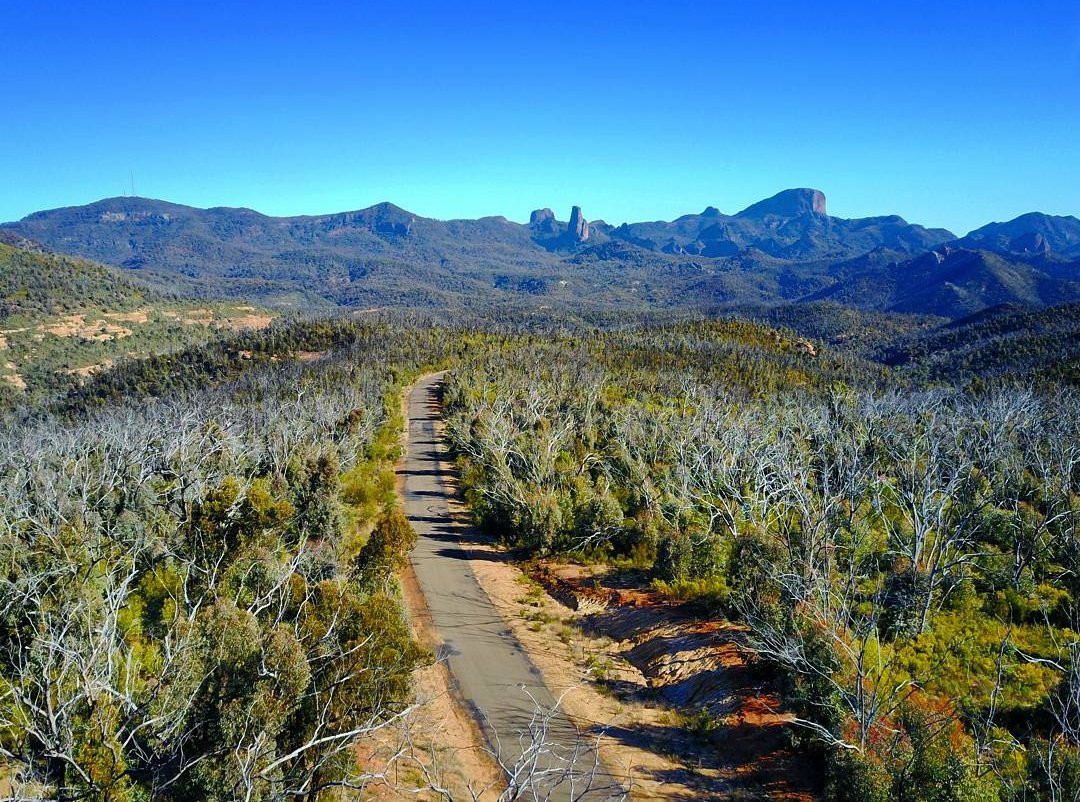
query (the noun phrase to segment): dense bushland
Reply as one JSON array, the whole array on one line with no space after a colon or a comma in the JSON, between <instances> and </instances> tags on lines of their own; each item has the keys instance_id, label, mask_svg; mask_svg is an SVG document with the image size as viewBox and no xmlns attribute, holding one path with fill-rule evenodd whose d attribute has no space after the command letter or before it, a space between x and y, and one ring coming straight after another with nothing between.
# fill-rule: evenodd
<instances>
[{"instance_id":1,"label":"dense bushland","mask_svg":"<svg viewBox=\"0 0 1080 802\"><path fill-rule=\"evenodd\" d=\"M353 743L403 712L408 704L411 671L426 656L410 637L389 573L410 545L393 504L392 461L397 443L396 371L411 368L404 360L388 365L387 350L358 344L341 355L307 367L282 364L252 368L232 383L140 404L123 404L67 419L48 416L12 424L0 436L0 749L6 783L17 798L207 800L321 798L322 789L364 785L365 777L353 758Z\"/></svg>"},{"instance_id":2,"label":"dense bushland","mask_svg":"<svg viewBox=\"0 0 1080 802\"><path fill-rule=\"evenodd\" d=\"M27 799L186 800L260 800L361 798L376 776L356 756L357 746L412 713L412 671L429 657L413 642L399 602L395 576L413 542L412 528L397 507L393 463L400 450L401 390L417 374L482 354L508 353L530 342L528 337L390 322L316 319L287 322L146 359L121 362L42 407L24 402L0 429L0 790ZM426 782L412 773L405 786Z\"/></svg>"},{"instance_id":3,"label":"dense bushland","mask_svg":"<svg viewBox=\"0 0 1080 802\"><path fill-rule=\"evenodd\" d=\"M24 797L191 800L320 798L367 782L352 746L408 708L410 671L425 657L407 635L391 576L410 544L411 530L394 510L392 458L396 454L400 388L420 370L451 367L444 398L449 432L473 510L483 525L535 553L572 553L647 569L659 588L695 602L702 615L728 615L749 625L757 655L780 670L797 742L828 757L833 799L1062 800L1080 795L1080 591L1076 576L1080 506L1080 405L1075 391L1046 382L1038 390L910 387L876 364L834 353L794 335L735 320L597 329L551 320L529 333L520 320L465 326L423 325L387 318L292 321L147 359L122 362L55 400L50 411L24 407L0 432L0 740L5 777Z\"/></svg>"},{"instance_id":4,"label":"dense bushland","mask_svg":"<svg viewBox=\"0 0 1080 802\"><path fill-rule=\"evenodd\" d=\"M1062 800L1080 796L1080 585L1077 581L1080 507L1080 397L1067 388L983 391L899 389L874 370L812 354L781 336L743 324L725 323L532 344L511 354L485 354L452 372L445 393L449 430L479 523L534 553L575 552L649 568L660 585L747 623L757 655L780 669L797 739L829 757L831 798L923 800Z\"/></svg>"}]
</instances>

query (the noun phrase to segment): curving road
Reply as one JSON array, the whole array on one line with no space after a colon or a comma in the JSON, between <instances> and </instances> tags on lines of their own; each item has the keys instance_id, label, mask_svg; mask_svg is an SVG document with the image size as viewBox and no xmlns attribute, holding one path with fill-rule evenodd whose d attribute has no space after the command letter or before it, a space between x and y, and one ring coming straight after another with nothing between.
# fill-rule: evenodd
<instances>
[{"instance_id":1,"label":"curving road","mask_svg":"<svg viewBox=\"0 0 1080 802\"><path fill-rule=\"evenodd\" d=\"M557 701L475 577L470 564L469 523L451 511L449 502L452 492L441 459L444 450L435 426L440 413L436 390L443 374L421 377L408 396L408 446L398 473L403 475L404 509L419 538L410 558L434 628L441 642L440 657L445 659L461 697L473 711L491 745L500 752L504 766L518 762L528 742L527 732L538 706L551 709ZM566 717L557 712L550 721L549 738L565 755L577 741L576 729ZM582 798L577 787L572 794L565 783L550 796L554 799ZM580 769L587 772L594 762L594 754L588 750L577 759ZM611 787L611 780L605 773L593 786ZM540 767L554 770L553 758L540 758ZM603 791L595 791L584 798L599 799L610 795Z\"/></svg>"}]
</instances>

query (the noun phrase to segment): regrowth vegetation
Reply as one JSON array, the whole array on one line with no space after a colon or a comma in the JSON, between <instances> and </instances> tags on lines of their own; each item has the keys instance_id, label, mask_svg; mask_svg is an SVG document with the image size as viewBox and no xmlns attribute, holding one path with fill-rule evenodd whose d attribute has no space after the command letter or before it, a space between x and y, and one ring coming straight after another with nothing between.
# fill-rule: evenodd
<instances>
[{"instance_id":1,"label":"regrowth vegetation","mask_svg":"<svg viewBox=\"0 0 1080 802\"><path fill-rule=\"evenodd\" d=\"M778 674L796 748L820 751L828 767L825 795L836 800L1063 800L1080 795L1080 589L1076 577L1080 507L1080 404L1074 388L1046 379L1036 390L961 380L962 389L914 385L916 371L899 380L886 368L783 331L733 319L599 330L553 324L531 333L336 319L285 323L144 360L123 362L72 389L46 412L29 408L6 423L1 456L0 737L6 782L27 798L311 800L362 795L376 772L357 758L356 746L409 710L412 670L427 658L408 635L393 577L411 544L411 530L395 509L393 472L401 387L421 371L449 367L443 407L468 500L480 524L526 551L605 561L649 572L656 587L704 615L748 623L754 653Z\"/></svg>"},{"instance_id":2,"label":"regrowth vegetation","mask_svg":"<svg viewBox=\"0 0 1080 802\"><path fill-rule=\"evenodd\" d=\"M797 344L748 325L732 324L533 344L511 354L485 355L451 374L445 394L451 435L478 521L504 538L537 553L570 552L648 568L658 585L699 603L699 609L747 622L756 655L780 671L797 743L822 752L830 765L827 796L847 800L1074 800L1080 792L1080 642L1080 589L1076 575L1080 510L1080 398L1070 389L979 391L896 389L883 374L808 353Z\"/></svg>"},{"instance_id":3,"label":"regrowth vegetation","mask_svg":"<svg viewBox=\"0 0 1080 802\"><path fill-rule=\"evenodd\" d=\"M408 709L411 671L427 657L410 637L390 573L410 544L394 506L391 467L397 441L394 369L413 369L405 355L359 344L339 358L311 366L254 367L233 383L150 403L118 406L64 420L48 416L11 427L2 435L0 489L0 752L4 759L4 783L17 798L207 800L321 798L325 788L361 788L370 779L354 761L354 744Z\"/></svg>"}]
</instances>

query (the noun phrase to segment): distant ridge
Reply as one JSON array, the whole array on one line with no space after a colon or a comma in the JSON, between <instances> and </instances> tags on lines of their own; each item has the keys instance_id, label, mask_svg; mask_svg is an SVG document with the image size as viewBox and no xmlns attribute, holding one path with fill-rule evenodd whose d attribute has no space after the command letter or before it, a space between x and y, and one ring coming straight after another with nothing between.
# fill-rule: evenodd
<instances>
[{"instance_id":1,"label":"distant ridge","mask_svg":"<svg viewBox=\"0 0 1080 802\"><path fill-rule=\"evenodd\" d=\"M37 212L5 226L8 235L39 243L46 248L134 271L153 285L190 295L242 298L296 309L320 305L426 307L486 305L515 299L580 308L603 306L707 306L826 299L862 308L963 316L1000 303L1048 304L1074 300L1075 260L1080 257L1080 220L1034 213L982 227L961 238L947 230L913 224L896 215L851 219L829 216L825 194L814 188L787 189L731 215L712 207L671 220L608 225L574 205L564 223L549 207L536 209L525 224L498 217L435 221L385 201L364 209L321 215L272 217L247 208L199 208L139 197L108 198L91 204ZM997 256L961 256L959 251Z\"/></svg>"},{"instance_id":2,"label":"distant ridge","mask_svg":"<svg viewBox=\"0 0 1080 802\"><path fill-rule=\"evenodd\" d=\"M1032 211L1005 223L991 223L975 230L959 240L957 244L963 247L983 248L1004 253L1031 254L1053 253L1068 258L1080 258L1080 219L1070 216L1054 216Z\"/></svg>"},{"instance_id":3,"label":"distant ridge","mask_svg":"<svg viewBox=\"0 0 1080 802\"><path fill-rule=\"evenodd\" d=\"M772 257L795 261L850 258L878 247L884 247L910 254L922 252L956 238L946 229L930 229L909 223L897 215L854 219L831 217L827 214L826 196L820 190L804 188L786 190L750 206L734 215L725 215L713 206L698 215L686 215L671 222L625 224L613 230L610 235L650 249L674 253L684 253L713 258L732 256L749 248Z\"/></svg>"}]
</instances>

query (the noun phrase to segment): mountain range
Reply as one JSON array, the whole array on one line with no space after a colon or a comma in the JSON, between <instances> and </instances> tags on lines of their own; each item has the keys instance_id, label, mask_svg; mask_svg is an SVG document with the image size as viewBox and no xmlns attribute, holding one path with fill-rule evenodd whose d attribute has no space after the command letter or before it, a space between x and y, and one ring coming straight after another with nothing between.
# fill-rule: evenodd
<instances>
[{"instance_id":1,"label":"mountain range","mask_svg":"<svg viewBox=\"0 0 1080 802\"><path fill-rule=\"evenodd\" d=\"M272 217L242 207L201 209L139 197L111 198L87 205L38 212L3 226L5 237L132 271L149 285L192 296L244 299L285 308L318 305L353 307L475 307L512 300L567 307L695 307L786 302L830 301L865 310L917 313L956 319L1004 303L1035 307L1080 300L1080 219L1031 213L1004 223L990 223L960 238L948 230L915 225L896 215L846 220L828 214L825 194L813 189L790 189L729 215L713 207L669 221L614 224L588 220L577 206L564 223L549 209L537 209L524 224L498 217L445 221L421 217L387 202L361 210L320 216Z\"/></svg>"}]
</instances>

